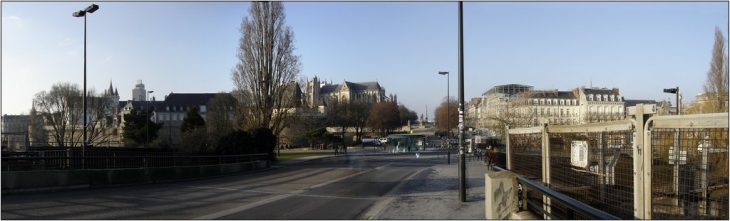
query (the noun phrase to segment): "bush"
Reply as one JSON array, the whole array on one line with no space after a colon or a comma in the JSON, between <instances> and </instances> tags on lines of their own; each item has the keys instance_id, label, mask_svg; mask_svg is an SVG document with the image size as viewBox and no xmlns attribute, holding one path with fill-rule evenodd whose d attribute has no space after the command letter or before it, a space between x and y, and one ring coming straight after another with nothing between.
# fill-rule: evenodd
<instances>
[{"instance_id":1,"label":"bush","mask_svg":"<svg viewBox=\"0 0 730 221\"><path fill-rule=\"evenodd\" d=\"M251 137L249 133L244 131L236 130L221 137L219 140L217 147L219 153L225 155L230 155L251 154L256 152L251 146Z\"/></svg>"},{"instance_id":2,"label":"bush","mask_svg":"<svg viewBox=\"0 0 730 221\"><path fill-rule=\"evenodd\" d=\"M199 127L190 129L182 134L182 151L186 153L201 154L208 154L214 151L208 147L207 140L207 136L205 128Z\"/></svg>"},{"instance_id":3,"label":"bush","mask_svg":"<svg viewBox=\"0 0 730 221\"><path fill-rule=\"evenodd\" d=\"M275 153L275 149L277 141L277 137L274 135L272 130L268 128L258 127L260 128L254 128L249 130L249 134L251 135L251 143L250 143L257 153L269 153L269 157L271 162L275 162L277 161Z\"/></svg>"}]
</instances>

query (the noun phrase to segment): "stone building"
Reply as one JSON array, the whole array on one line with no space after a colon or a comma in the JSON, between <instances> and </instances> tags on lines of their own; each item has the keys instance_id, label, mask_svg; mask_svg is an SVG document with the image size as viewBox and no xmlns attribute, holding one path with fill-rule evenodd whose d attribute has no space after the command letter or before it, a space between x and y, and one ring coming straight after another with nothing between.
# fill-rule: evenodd
<instances>
[{"instance_id":1,"label":"stone building","mask_svg":"<svg viewBox=\"0 0 730 221\"><path fill-rule=\"evenodd\" d=\"M484 128L488 135L498 136L495 131L489 129L502 124L499 122L510 122L514 127L529 127L538 126L543 122L553 125L570 125L609 121L625 119L624 101L617 88L610 89L594 87L588 88L584 87L576 88L570 91L560 91L556 89L546 90L534 90L532 86L516 84L494 86L484 93L478 102L474 100L469 103L474 103L474 110L467 109L466 122L472 122L476 128Z\"/></svg>"},{"instance_id":2,"label":"stone building","mask_svg":"<svg viewBox=\"0 0 730 221\"><path fill-rule=\"evenodd\" d=\"M344 81L340 84L333 84L331 79L329 82L321 81L316 75L311 81L307 82L306 89L307 93L306 97L309 107L316 107L334 100L344 101L348 102L354 100L363 100L371 103L375 103L387 101L393 101L397 102L397 95L392 95L386 96L384 87L381 87L377 81L353 83L354 82Z\"/></svg>"},{"instance_id":3,"label":"stone building","mask_svg":"<svg viewBox=\"0 0 730 221\"><path fill-rule=\"evenodd\" d=\"M23 148L26 144L26 133L29 129L30 122L30 115L8 115L6 114L2 116L2 136L1 143L3 151L24 151Z\"/></svg>"}]
</instances>

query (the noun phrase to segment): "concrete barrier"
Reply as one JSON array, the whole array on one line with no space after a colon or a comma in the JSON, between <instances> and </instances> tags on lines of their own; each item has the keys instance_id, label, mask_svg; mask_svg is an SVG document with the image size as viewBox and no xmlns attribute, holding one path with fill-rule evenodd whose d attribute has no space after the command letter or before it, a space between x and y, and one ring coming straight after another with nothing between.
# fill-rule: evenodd
<instances>
[{"instance_id":1,"label":"concrete barrier","mask_svg":"<svg viewBox=\"0 0 730 221\"><path fill-rule=\"evenodd\" d=\"M2 189L3 193L13 190L34 189L61 188L73 186L101 186L130 184L152 182L167 180L175 180L217 176L225 175L270 168L270 161L259 161L255 162L202 166L170 167L146 168L112 169L86 170L66 170L32 171L2 171L1 178Z\"/></svg>"},{"instance_id":2,"label":"concrete barrier","mask_svg":"<svg viewBox=\"0 0 730 221\"><path fill-rule=\"evenodd\" d=\"M509 219L513 213L518 212L518 196L516 175L510 171L501 171L497 172L485 173L485 213L486 219Z\"/></svg>"}]
</instances>

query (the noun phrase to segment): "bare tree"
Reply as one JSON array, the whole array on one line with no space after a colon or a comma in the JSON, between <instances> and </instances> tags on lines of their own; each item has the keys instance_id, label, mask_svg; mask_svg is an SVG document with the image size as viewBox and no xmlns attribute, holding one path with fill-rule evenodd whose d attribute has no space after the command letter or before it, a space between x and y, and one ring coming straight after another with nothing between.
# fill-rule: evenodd
<instances>
[{"instance_id":1,"label":"bare tree","mask_svg":"<svg viewBox=\"0 0 730 221\"><path fill-rule=\"evenodd\" d=\"M66 83L58 83L53 85L50 91L41 91L35 95L34 106L38 116L43 118L43 124L50 138L49 142L61 147L74 147L81 146L82 142L83 126L83 107L82 92L76 84ZM111 112L111 100L107 94L97 95L93 88L87 92L87 102L86 109L88 117L87 130L87 143L91 145L98 145L106 142L108 138L112 136L112 126L108 121L107 117Z\"/></svg>"},{"instance_id":2,"label":"bare tree","mask_svg":"<svg viewBox=\"0 0 730 221\"><path fill-rule=\"evenodd\" d=\"M713 47L712 56L710 64L710 69L707 74L707 80L703 87L705 99L704 109L702 107L702 112L707 113L728 112L728 69L727 65L728 61L728 56L725 49L725 38L720 30L717 26L715 29L715 41Z\"/></svg>"},{"instance_id":3,"label":"bare tree","mask_svg":"<svg viewBox=\"0 0 730 221\"><path fill-rule=\"evenodd\" d=\"M289 83L295 81L300 71L300 58L292 53L295 49L294 43L294 34L290 26L285 26L285 16L283 2L252 2L248 12L248 16L244 17L240 29L241 35L237 56L239 60L237 64L232 70L232 76L241 106L239 114L239 122L244 124L244 129L255 127L262 127L271 128L276 136L293 120L291 109L295 108L297 99L290 94ZM247 122L241 122L243 118Z\"/></svg>"},{"instance_id":4,"label":"bare tree","mask_svg":"<svg viewBox=\"0 0 730 221\"><path fill-rule=\"evenodd\" d=\"M351 119L354 127L355 127L355 134L357 142L362 140L363 129L366 127L366 122L370 114L373 104L363 100L354 100L356 101L351 101L349 107L351 115Z\"/></svg>"},{"instance_id":5,"label":"bare tree","mask_svg":"<svg viewBox=\"0 0 730 221\"><path fill-rule=\"evenodd\" d=\"M439 106L435 110L435 118L437 125L436 124L438 131L449 131L454 128L458 127L458 103L455 99L449 98L447 103L446 97Z\"/></svg>"},{"instance_id":6,"label":"bare tree","mask_svg":"<svg viewBox=\"0 0 730 221\"><path fill-rule=\"evenodd\" d=\"M367 119L367 126L374 130L379 132L380 136L386 136L388 131L392 131L400 126L400 116L397 104L391 101L392 102L382 102L374 104Z\"/></svg>"},{"instance_id":7,"label":"bare tree","mask_svg":"<svg viewBox=\"0 0 730 221\"><path fill-rule=\"evenodd\" d=\"M206 123L209 142L210 146L216 147L220 138L232 132L233 132L233 123L234 109L237 109L236 99L228 93L222 92L218 92L207 104L207 118Z\"/></svg>"},{"instance_id":8,"label":"bare tree","mask_svg":"<svg viewBox=\"0 0 730 221\"><path fill-rule=\"evenodd\" d=\"M517 97L510 99L496 107L496 114L487 117L492 123L486 126L503 139L505 138L506 127L513 128L522 128L536 126L538 125L537 118L537 114L534 107L530 106L528 102L530 94L528 91L517 95Z\"/></svg>"},{"instance_id":9,"label":"bare tree","mask_svg":"<svg viewBox=\"0 0 730 221\"><path fill-rule=\"evenodd\" d=\"M351 106L349 102L345 101L338 100L334 100L328 104L328 114L326 118L327 126L339 128L342 133L343 139L346 131L346 128L351 126L354 124L351 115L349 106Z\"/></svg>"}]
</instances>

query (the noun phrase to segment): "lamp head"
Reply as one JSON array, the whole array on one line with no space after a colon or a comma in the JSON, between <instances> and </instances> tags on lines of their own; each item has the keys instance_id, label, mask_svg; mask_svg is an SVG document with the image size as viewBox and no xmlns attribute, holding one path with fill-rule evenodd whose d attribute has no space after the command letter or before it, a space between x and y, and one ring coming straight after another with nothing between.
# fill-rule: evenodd
<instances>
[{"instance_id":1,"label":"lamp head","mask_svg":"<svg viewBox=\"0 0 730 221\"><path fill-rule=\"evenodd\" d=\"M83 11L89 12L87 13L92 13L99 9L99 6L95 4L93 4L89 6Z\"/></svg>"},{"instance_id":2,"label":"lamp head","mask_svg":"<svg viewBox=\"0 0 730 221\"><path fill-rule=\"evenodd\" d=\"M450 73L448 72L443 71L438 73L441 75L446 75Z\"/></svg>"},{"instance_id":3,"label":"lamp head","mask_svg":"<svg viewBox=\"0 0 730 221\"><path fill-rule=\"evenodd\" d=\"M148 93L153 93L155 91L148 91Z\"/></svg>"},{"instance_id":4,"label":"lamp head","mask_svg":"<svg viewBox=\"0 0 730 221\"><path fill-rule=\"evenodd\" d=\"M84 17L86 12L82 10L79 11L73 13L74 18L75 17Z\"/></svg>"},{"instance_id":5,"label":"lamp head","mask_svg":"<svg viewBox=\"0 0 730 221\"><path fill-rule=\"evenodd\" d=\"M676 94L677 92L677 88L667 88L669 89L664 89L663 92L665 93L669 93Z\"/></svg>"}]
</instances>

